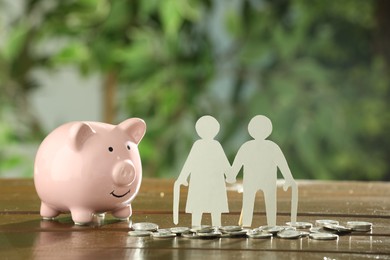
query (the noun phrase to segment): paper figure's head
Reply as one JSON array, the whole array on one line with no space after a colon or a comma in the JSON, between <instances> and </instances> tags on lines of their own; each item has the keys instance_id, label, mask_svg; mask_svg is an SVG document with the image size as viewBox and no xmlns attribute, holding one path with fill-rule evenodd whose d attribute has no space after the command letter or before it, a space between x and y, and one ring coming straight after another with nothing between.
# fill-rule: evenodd
<instances>
[{"instance_id":1,"label":"paper figure's head","mask_svg":"<svg viewBox=\"0 0 390 260\"><path fill-rule=\"evenodd\" d=\"M198 119L196 123L195 128L199 136L203 139L213 139L218 133L220 129L220 126L218 122L214 117L206 115Z\"/></svg>"},{"instance_id":2,"label":"paper figure's head","mask_svg":"<svg viewBox=\"0 0 390 260\"><path fill-rule=\"evenodd\" d=\"M272 132L272 124L270 119L265 116L261 115L256 115L258 116L253 117L249 123L248 126L248 131L251 136L255 139L266 139Z\"/></svg>"}]
</instances>

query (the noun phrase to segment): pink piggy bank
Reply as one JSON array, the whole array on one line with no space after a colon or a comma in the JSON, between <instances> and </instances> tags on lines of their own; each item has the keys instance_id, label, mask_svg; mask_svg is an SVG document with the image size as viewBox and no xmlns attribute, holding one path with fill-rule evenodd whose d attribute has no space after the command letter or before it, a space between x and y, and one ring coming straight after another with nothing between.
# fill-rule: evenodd
<instances>
[{"instance_id":1,"label":"pink piggy bank","mask_svg":"<svg viewBox=\"0 0 390 260\"><path fill-rule=\"evenodd\" d=\"M138 193L142 178L142 169L138 146L146 131L146 124L142 119L130 118L117 125L113 125L96 122L73 122L62 125L49 134L41 144L36 154L34 170L34 181L37 192L41 200L40 214L43 218L50 219L56 217L62 212L71 212L73 221L77 224L84 224L92 221L94 214L110 211L115 218L126 219L130 217L132 212L130 203Z\"/></svg>"}]
</instances>

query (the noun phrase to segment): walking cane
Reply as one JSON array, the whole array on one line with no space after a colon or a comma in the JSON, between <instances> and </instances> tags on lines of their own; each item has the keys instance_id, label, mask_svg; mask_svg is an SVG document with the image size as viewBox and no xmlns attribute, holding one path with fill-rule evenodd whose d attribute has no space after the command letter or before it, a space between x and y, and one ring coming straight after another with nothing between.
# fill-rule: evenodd
<instances>
[{"instance_id":1,"label":"walking cane","mask_svg":"<svg viewBox=\"0 0 390 260\"><path fill-rule=\"evenodd\" d=\"M292 184L294 185L291 185L292 192L291 204L291 223L293 226L296 222L297 218L298 200L298 187L296 183Z\"/></svg>"},{"instance_id":2,"label":"walking cane","mask_svg":"<svg viewBox=\"0 0 390 260\"><path fill-rule=\"evenodd\" d=\"M242 226L243 210L242 208L241 211L238 223L239 226Z\"/></svg>"},{"instance_id":3,"label":"walking cane","mask_svg":"<svg viewBox=\"0 0 390 260\"><path fill-rule=\"evenodd\" d=\"M173 212L173 221L175 225L177 225L179 220L179 208L180 190L180 183L176 181L174 184L174 191Z\"/></svg>"}]
</instances>

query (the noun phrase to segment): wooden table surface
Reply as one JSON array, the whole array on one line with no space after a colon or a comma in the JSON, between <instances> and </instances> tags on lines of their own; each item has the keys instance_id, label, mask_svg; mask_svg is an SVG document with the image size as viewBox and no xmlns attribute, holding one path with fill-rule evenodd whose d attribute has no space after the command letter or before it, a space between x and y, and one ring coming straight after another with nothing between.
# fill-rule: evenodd
<instances>
[{"instance_id":1,"label":"wooden table surface","mask_svg":"<svg viewBox=\"0 0 390 260\"><path fill-rule=\"evenodd\" d=\"M69 214L62 214L54 221L41 220L39 213L40 201L35 191L32 179L2 179L0 183L0 259L178 259L237 259L252 259L262 257L266 259L390 259L390 183L376 182L298 181L299 195L298 221L307 221L313 223L319 219L334 219L345 225L347 221L359 220L373 222L372 232L346 234L333 241L323 241L313 240L306 237L298 239L283 239L275 237L271 239L228 238L210 239L188 239L180 237L168 239L159 239L148 237L128 237L130 222L114 220L109 213L104 219L95 216L94 222L86 226L77 226L73 224ZM174 227L172 219L173 180L155 179L144 179L139 194L133 202L133 211L132 222L154 222L162 228ZM230 213L222 215L222 225L236 225L240 214L242 194L238 192L242 188L240 184L227 185ZM277 225L284 225L290 218L290 192L278 187L278 208ZM257 196L252 227L266 225L263 196L259 191ZM179 226L191 226L191 215L184 213L186 195L186 187L181 193ZM210 224L210 216L206 213L201 224Z\"/></svg>"}]
</instances>

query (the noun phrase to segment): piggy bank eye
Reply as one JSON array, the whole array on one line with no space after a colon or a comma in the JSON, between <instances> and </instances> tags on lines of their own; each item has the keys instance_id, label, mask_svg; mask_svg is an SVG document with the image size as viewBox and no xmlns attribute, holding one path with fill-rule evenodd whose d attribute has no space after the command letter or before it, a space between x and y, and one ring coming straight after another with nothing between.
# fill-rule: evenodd
<instances>
[{"instance_id":1,"label":"piggy bank eye","mask_svg":"<svg viewBox=\"0 0 390 260\"><path fill-rule=\"evenodd\" d=\"M130 150L130 145L127 145L127 149Z\"/></svg>"},{"instance_id":2,"label":"piggy bank eye","mask_svg":"<svg viewBox=\"0 0 390 260\"><path fill-rule=\"evenodd\" d=\"M113 147L110 147L108 148L109 152L113 152L114 148L113 150Z\"/></svg>"}]
</instances>

